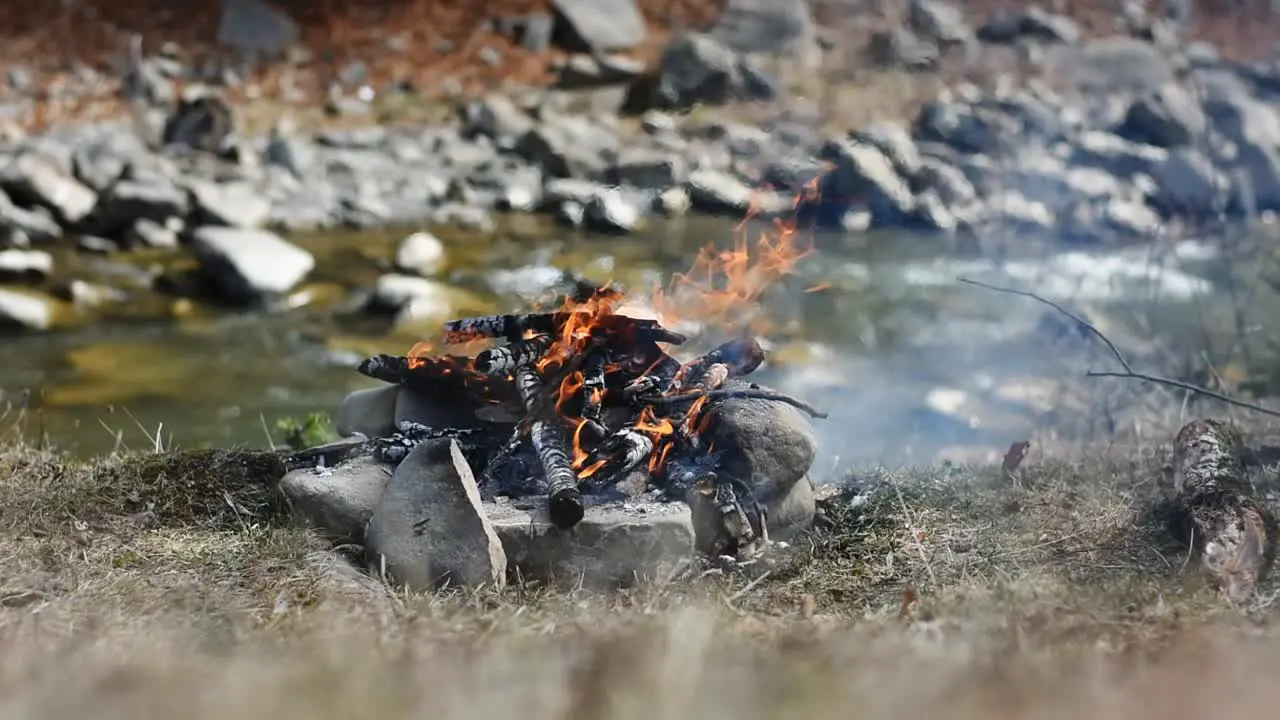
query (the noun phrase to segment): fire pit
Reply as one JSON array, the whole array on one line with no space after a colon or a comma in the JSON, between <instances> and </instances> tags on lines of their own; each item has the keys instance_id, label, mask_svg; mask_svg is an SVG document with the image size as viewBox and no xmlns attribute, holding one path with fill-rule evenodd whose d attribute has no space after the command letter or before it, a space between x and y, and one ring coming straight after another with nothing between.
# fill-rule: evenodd
<instances>
[{"instance_id":1,"label":"fire pit","mask_svg":"<svg viewBox=\"0 0 1280 720\"><path fill-rule=\"evenodd\" d=\"M749 377L767 357L746 321L763 289L790 269L799 256L786 232L763 237L753 256L743 241L732 251L701 253L692 273L676 277L681 289L658 298L721 332L720 343L698 354L681 353L689 338L634 310L618 287L578 287L549 311L467 318L446 322L438 346L420 342L405 355L375 355L358 364L358 371L389 386L352 393L339 413L342 456L359 449L366 456L360 481L345 477L341 482L369 486L365 498L380 498L371 512L359 500L334 512L336 490L312 473L285 483L297 505L313 505L325 524L344 528L336 534L359 539L379 556L380 569L403 578L438 562L443 553L462 559L450 562L459 568L472 558L492 556L499 539L506 558L542 557L549 547L588 541L615 556L640 555L658 526L674 530L676 541L711 556L752 557L769 542L770 527L801 526L813 518L813 486L806 475L816 450L808 419L827 416L803 401L749 382ZM471 584L505 573L505 560L451 575ZM300 468L323 455L329 464L342 461L331 446L295 456ZM422 547L453 543L462 534L470 538L468 549L446 552ZM473 354L459 354L456 349L479 343L487 347ZM544 522L543 530L523 532L520 528ZM445 495L422 498L445 487Z\"/></svg>"},{"instance_id":2,"label":"fire pit","mask_svg":"<svg viewBox=\"0 0 1280 720\"><path fill-rule=\"evenodd\" d=\"M584 495L613 498L651 493L673 500L705 498L740 524L740 540L752 544L765 536L767 519L748 484L720 467L721 454L703 437L720 399L753 398L787 403L817 418L826 416L802 401L752 385L727 387L728 380L751 374L766 358L760 344L752 337L736 338L681 364L661 347L684 344L686 338L650 319L638 319L614 312L623 295L609 288L570 302L559 312L467 318L445 324L445 342L456 344L479 339L506 341L471 358L454 355L432 357L416 351L402 357L379 354L360 363L358 372L443 402L489 407L514 422L490 422L481 427L434 427L403 420L392 435L372 439L374 456L395 466L419 443L444 436L457 441L476 475L485 499L545 493L550 519L559 529L573 528L584 516ZM724 547L720 552L735 553L738 547Z\"/></svg>"}]
</instances>

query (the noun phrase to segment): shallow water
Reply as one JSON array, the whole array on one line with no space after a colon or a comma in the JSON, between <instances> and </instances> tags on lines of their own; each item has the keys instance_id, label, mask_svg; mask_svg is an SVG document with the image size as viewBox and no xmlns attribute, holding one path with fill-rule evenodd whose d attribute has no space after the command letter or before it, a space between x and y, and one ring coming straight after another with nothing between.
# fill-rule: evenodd
<instances>
[{"instance_id":1,"label":"shallow water","mask_svg":"<svg viewBox=\"0 0 1280 720\"><path fill-rule=\"evenodd\" d=\"M803 397L831 412L831 419L817 422L823 447L815 472L821 476L840 463L913 463L956 454L956 448L995 449L1026 434L1045 404L1006 390L1058 372L1056 353L1033 334L1046 309L1031 301L957 284L957 275L1022 287L1120 317L1154 307L1168 310L1220 295L1205 268L1214 256L1205 244L1185 243L1156 252L1139 248L1103 254L1072 251L1045 257L1035 251L1008 254L998 263L933 237L851 234L815 236L813 253L762 298L772 356L758 379ZM262 446L280 439L277 420L316 411L334 412L345 392L374 383L350 369L363 355L375 352L402 353L434 325L388 333L334 322L332 308L318 302L284 314L186 313L178 320L116 320L73 331L0 340L0 385L9 410L2 422L77 454L96 454L124 446L134 448L246 444ZM721 220L689 219L656 225L635 237L601 237L552 229L534 221L508 227L492 238L440 233L451 251L447 279L463 291L458 315L517 309L559 268L572 268L599 282L612 278L641 293L686 267L699 247L732 240L735 224ZM320 258L309 297L336 297L377 277L405 232L296 238Z\"/></svg>"}]
</instances>

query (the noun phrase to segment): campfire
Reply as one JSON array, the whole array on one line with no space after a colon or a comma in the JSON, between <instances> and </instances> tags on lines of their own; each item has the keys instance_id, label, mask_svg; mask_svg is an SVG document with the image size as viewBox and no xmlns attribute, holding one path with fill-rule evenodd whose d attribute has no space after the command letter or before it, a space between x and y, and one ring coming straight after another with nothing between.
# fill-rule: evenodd
<instances>
[{"instance_id":1,"label":"campfire","mask_svg":"<svg viewBox=\"0 0 1280 720\"><path fill-rule=\"evenodd\" d=\"M754 244L745 241L745 220L732 250L704 249L689 272L675 277L670 287L652 298L653 317L641 317L617 286L581 287L551 311L464 318L444 323L440 346L453 347L484 343L489 346L473 355L436 352L436 345L421 342L404 355L371 356L357 366L361 374L408 389L443 405L474 407L484 421L468 427L433 427L402 421L392 436L371 439L377 458L395 465L417 445L432 438L453 437L472 466L482 493L489 497L545 496L551 523L563 529L573 528L593 501L642 494L704 505L724 515L722 522L741 527L740 537L750 543L767 537L765 514L748 481L723 470L720 453L706 437L720 401L731 398L754 398L790 404L813 417L827 417L801 400L758 386L745 379L765 362L766 353L752 331L761 325L756 311L760 295L808 252L796 246L792 227L780 221ZM724 342L683 362L674 355L690 338L663 325L673 318L720 330Z\"/></svg>"}]
</instances>

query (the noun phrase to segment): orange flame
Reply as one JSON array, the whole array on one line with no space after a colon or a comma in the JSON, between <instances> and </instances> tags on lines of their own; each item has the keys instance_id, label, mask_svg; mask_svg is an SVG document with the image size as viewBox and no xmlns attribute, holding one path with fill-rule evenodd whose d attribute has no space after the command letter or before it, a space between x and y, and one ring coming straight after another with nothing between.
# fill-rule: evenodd
<instances>
[{"instance_id":1,"label":"orange flame","mask_svg":"<svg viewBox=\"0 0 1280 720\"><path fill-rule=\"evenodd\" d=\"M564 404L579 390L585 385L585 379L582 371L575 371L564 378L560 387L556 404L556 412L563 416L564 414L562 410Z\"/></svg>"},{"instance_id":2,"label":"orange flame","mask_svg":"<svg viewBox=\"0 0 1280 720\"><path fill-rule=\"evenodd\" d=\"M736 227L732 249L723 250L707 247L700 251L688 272L674 275L668 288L655 293L653 304L660 321L669 325L686 318L727 327L737 326L748 332L761 332L763 321L757 318L743 318L743 311L759 301L762 294L782 277L794 274L799 261L814 251L812 243L801 246L797 224L793 217L774 219L772 232L764 231L753 244L748 237L748 223L764 210L755 196L745 218ZM794 202L792 217L802 204L817 197L816 179L806 185Z\"/></svg>"},{"instance_id":3,"label":"orange flame","mask_svg":"<svg viewBox=\"0 0 1280 720\"><path fill-rule=\"evenodd\" d=\"M674 426L669 420L656 418L651 408L645 407L634 425L636 429L659 437L673 434L675 430Z\"/></svg>"}]
</instances>

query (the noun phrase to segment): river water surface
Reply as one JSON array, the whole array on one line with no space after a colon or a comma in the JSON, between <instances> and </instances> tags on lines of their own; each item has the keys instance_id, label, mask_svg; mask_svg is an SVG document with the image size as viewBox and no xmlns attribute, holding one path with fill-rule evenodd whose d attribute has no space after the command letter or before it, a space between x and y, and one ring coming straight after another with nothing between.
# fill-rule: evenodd
<instances>
[{"instance_id":1,"label":"river water surface","mask_svg":"<svg viewBox=\"0 0 1280 720\"><path fill-rule=\"evenodd\" d=\"M768 342L773 355L758 379L796 394L832 413L818 424L823 448L818 475L839 464L917 462L974 450L989 453L1022 436L1055 407L1043 384L1062 373L1061 351L1044 332L1046 309L1033 301L958 284L957 275L1033 290L1116 321L1116 331L1140 344L1169 330L1158 318L1188 318L1193 304L1203 324L1204 307L1226 303L1210 244L1188 242L1114 251L1005 252L1000 263L936 237L848 234L813 237L814 252L800 262L795 276L781 281L760 299L772 322ZM270 315L186 311L178 321L125 317L66 332L0 339L0 389L8 408L4 423L81 456L153 445L157 434L166 448L279 442L276 421L316 411L333 412L347 391L376 384L351 369L362 356L376 352L403 353L433 326L389 331L335 321L333 307L318 301L286 313ZM558 268L571 268L599 282L612 278L639 292L687 268L700 246L731 242L735 225L721 220L689 219L652 226L645 234L622 238L563 232L537 223L509 227L489 238L442 234L452 259L444 278L459 289L456 314L520 310ZM296 237L320 262L302 298L336 298L375 279L385 268L404 232Z\"/></svg>"}]
</instances>

